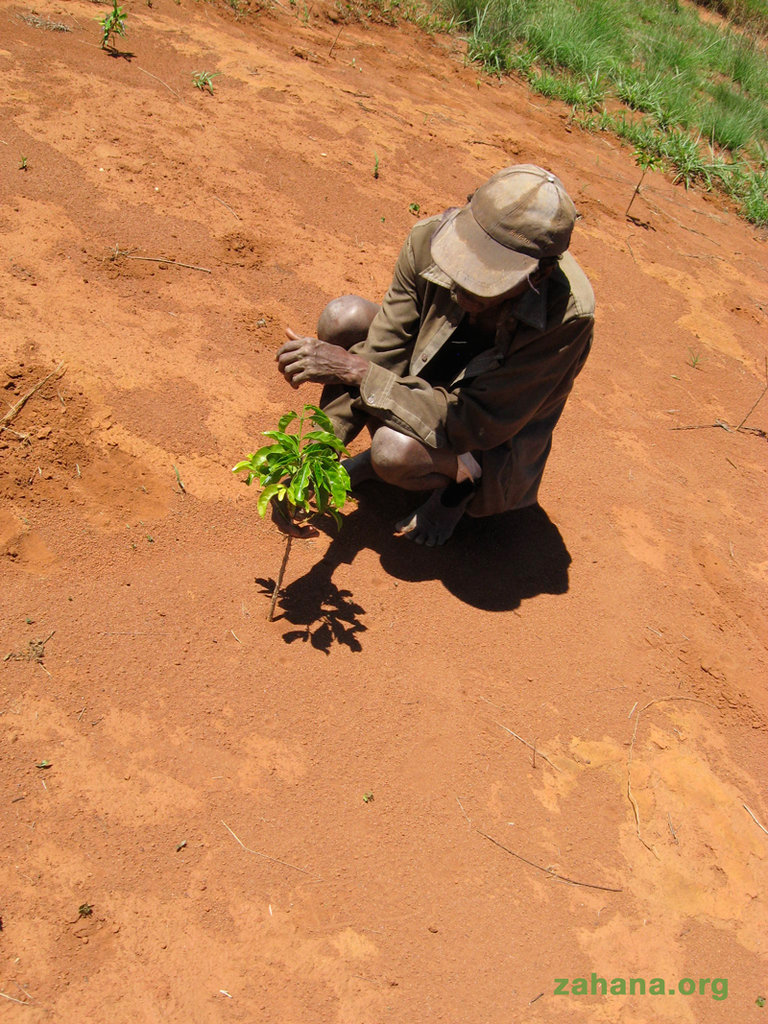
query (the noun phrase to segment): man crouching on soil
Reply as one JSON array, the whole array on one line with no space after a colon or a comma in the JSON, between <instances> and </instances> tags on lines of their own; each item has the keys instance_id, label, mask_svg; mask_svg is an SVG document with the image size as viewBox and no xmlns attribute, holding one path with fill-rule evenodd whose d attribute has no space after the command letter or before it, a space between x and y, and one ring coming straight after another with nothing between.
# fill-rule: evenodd
<instances>
[{"instance_id":1,"label":"man crouching on soil","mask_svg":"<svg viewBox=\"0 0 768 1024\"><path fill-rule=\"evenodd\" d=\"M280 371L294 388L305 382L325 383L321 404L345 444L367 426L372 436L370 449L345 461L353 488L367 479L379 479L409 491L432 491L427 501L396 525L396 533L430 547L448 541L462 515L486 516L535 504L555 425L589 351L593 332L594 296L587 277L567 251L577 213L559 178L535 165L516 165L500 171L474 193L466 206L415 224L397 260L393 282L381 306L354 295L333 300L320 315L316 338L300 336L290 329L277 357ZM275 519L284 531L305 534L309 529L287 522L276 508Z\"/></svg>"}]
</instances>

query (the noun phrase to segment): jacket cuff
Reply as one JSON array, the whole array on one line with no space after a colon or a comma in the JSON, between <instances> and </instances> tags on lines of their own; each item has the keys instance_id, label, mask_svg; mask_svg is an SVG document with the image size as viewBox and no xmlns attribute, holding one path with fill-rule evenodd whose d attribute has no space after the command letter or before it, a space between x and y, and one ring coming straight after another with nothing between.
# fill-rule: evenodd
<instances>
[{"instance_id":1,"label":"jacket cuff","mask_svg":"<svg viewBox=\"0 0 768 1024\"><path fill-rule=\"evenodd\" d=\"M439 443L434 425L425 421L419 413L419 405L415 401L406 401L410 396L401 379L394 373L375 363L371 363L360 385L360 395L353 403L354 407L364 409L384 424L432 447L437 447Z\"/></svg>"},{"instance_id":2,"label":"jacket cuff","mask_svg":"<svg viewBox=\"0 0 768 1024\"><path fill-rule=\"evenodd\" d=\"M391 391L396 378L392 372L375 363L371 362L361 382L359 389L361 401L369 410L390 410Z\"/></svg>"}]
</instances>

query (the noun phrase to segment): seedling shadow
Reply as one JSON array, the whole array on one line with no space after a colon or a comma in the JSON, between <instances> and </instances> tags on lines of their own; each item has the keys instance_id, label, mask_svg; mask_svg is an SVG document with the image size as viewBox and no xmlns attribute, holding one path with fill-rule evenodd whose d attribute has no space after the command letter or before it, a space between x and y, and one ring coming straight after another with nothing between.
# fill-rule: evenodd
<instances>
[{"instance_id":1,"label":"seedling shadow","mask_svg":"<svg viewBox=\"0 0 768 1024\"><path fill-rule=\"evenodd\" d=\"M334 644L342 644L359 653L362 648L359 635L368 628L360 621L366 610L355 600L349 590L340 589L332 580L340 565L352 563L360 550L371 549L379 555L382 567L390 576L408 583L439 579L449 592L466 604L491 612L511 611L540 594L565 594L568 589L571 558L559 530L539 505L483 519L464 518L450 542L442 548L425 548L393 535L393 524L421 501L424 496L406 494L380 484L369 484L359 498L358 507L344 517L344 526L338 533L332 525L319 527L332 539L324 557L305 574L285 587L278 602L284 621L300 628L284 633L285 643L304 641L327 654ZM272 592L272 580L258 580L267 594Z\"/></svg>"},{"instance_id":2,"label":"seedling shadow","mask_svg":"<svg viewBox=\"0 0 768 1024\"><path fill-rule=\"evenodd\" d=\"M315 564L308 573L284 587L278 599L278 606L282 614L275 617L275 622L281 618L293 625L302 627L284 633L283 640L289 644L299 641L309 643L316 649L328 654L334 644L346 646L357 653L363 649L356 635L365 631L367 627L359 620L366 610L353 599L350 591L340 589L330 578L340 562L330 563L326 557ZM265 594L271 597L276 582L271 579L257 579Z\"/></svg>"},{"instance_id":3,"label":"seedling shadow","mask_svg":"<svg viewBox=\"0 0 768 1024\"><path fill-rule=\"evenodd\" d=\"M652 225L649 220L643 220L640 218L633 215L627 215L626 220L637 227L647 231L655 231L656 229Z\"/></svg>"},{"instance_id":4,"label":"seedling shadow","mask_svg":"<svg viewBox=\"0 0 768 1024\"><path fill-rule=\"evenodd\" d=\"M125 51L119 50L115 47L110 45L103 48L109 57L117 59L120 58L130 62L135 57L135 53L130 51Z\"/></svg>"}]
</instances>

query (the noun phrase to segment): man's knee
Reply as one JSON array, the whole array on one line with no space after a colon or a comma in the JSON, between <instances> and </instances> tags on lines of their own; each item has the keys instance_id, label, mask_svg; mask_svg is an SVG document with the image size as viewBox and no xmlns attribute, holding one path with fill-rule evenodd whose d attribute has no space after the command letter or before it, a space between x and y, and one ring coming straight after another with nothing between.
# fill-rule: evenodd
<instances>
[{"instance_id":1,"label":"man's knee","mask_svg":"<svg viewBox=\"0 0 768 1024\"><path fill-rule=\"evenodd\" d=\"M324 308L319 318L317 328L317 337L321 340L346 348L366 338L370 325L379 309L377 304L357 295L347 295L332 300Z\"/></svg>"},{"instance_id":2,"label":"man's knee","mask_svg":"<svg viewBox=\"0 0 768 1024\"><path fill-rule=\"evenodd\" d=\"M371 462L374 470L379 477L386 482L396 484L403 478L422 468L424 460L424 446L418 441L387 427L380 427L373 436L371 447Z\"/></svg>"}]
</instances>

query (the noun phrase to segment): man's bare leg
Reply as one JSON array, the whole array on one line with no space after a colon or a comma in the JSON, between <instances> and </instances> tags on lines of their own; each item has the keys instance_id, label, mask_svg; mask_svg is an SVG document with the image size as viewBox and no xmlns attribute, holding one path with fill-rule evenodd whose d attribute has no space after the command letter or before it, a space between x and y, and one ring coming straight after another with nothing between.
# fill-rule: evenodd
<instances>
[{"instance_id":1,"label":"man's bare leg","mask_svg":"<svg viewBox=\"0 0 768 1024\"><path fill-rule=\"evenodd\" d=\"M371 324L380 308L378 304L356 295L347 295L331 300L321 312L317 326L317 335L318 339L347 349L366 338Z\"/></svg>"},{"instance_id":2,"label":"man's bare leg","mask_svg":"<svg viewBox=\"0 0 768 1024\"><path fill-rule=\"evenodd\" d=\"M369 454L370 467L374 476L403 489L417 491L432 490L429 500L395 525L395 533L415 542L430 547L444 544L452 535L474 493L474 487L455 484L459 459L454 453L446 449L433 449L419 441L386 427L380 427L375 433ZM365 463L361 462L359 468L361 473Z\"/></svg>"},{"instance_id":3,"label":"man's bare leg","mask_svg":"<svg viewBox=\"0 0 768 1024\"><path fill-rule=\"evenodd\" d=\"M371 453L371 448L341 461L349 476L352 490L356 489L360 484L370 480L380 479L373 468Z\"/></svg>"}]
</instances>

